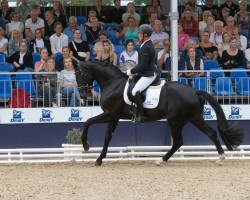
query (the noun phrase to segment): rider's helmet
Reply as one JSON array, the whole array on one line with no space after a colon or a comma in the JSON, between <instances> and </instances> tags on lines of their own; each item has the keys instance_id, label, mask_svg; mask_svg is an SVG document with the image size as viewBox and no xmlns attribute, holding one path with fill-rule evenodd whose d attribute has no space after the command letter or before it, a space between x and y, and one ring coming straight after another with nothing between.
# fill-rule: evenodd
<instances>
[{"instance_id":1,"label":"rider's helmet","mask_svg":"<svg viewBox=\"0 0 250 200\"><path fill-rule=\"evenodd\" d=\"M152 35L152 27L150 25L146 24L141 24L143 25L139 26L138 32L140 32L144 34L148 34L146 35L150 36Z\"/></svg>"}]
</instances>

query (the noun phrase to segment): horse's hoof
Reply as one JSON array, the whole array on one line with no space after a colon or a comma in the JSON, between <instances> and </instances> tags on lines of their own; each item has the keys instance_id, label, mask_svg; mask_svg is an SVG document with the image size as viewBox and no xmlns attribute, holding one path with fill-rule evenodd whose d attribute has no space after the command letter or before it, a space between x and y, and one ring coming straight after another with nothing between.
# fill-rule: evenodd
<instances>
[{"instance_id":1,"label":"horse's hoof","mask_svg":"<svg viewBox=\"0 0 250 200\"><path fill-rule=\"evenodd\" d=\"M87 142L83 144L84 151L88 151L90 147L89 143Z\"/></svg>"},{"instance_id":2,"label":"horse's hoof","mask_svg":"<svg viewBox=\"0 0 250 200\"><path fill-rule=\"evenodd\" d=\"M225 154L221 154L220 156L219 154L219 158L220 159L216 160L216 164L220 166L222 166L224 163L226 156L225 158Z\"/></svg>"},{"instance_id":3,"label":"horse's hoof","mask_svg":"<svg viewBox=\"0 0 250 200\"><path fill-rule=\"evenodd\" d=\"M101 166L102 165L102 161L96 160L95 165L96 166Z\"/></svg>"},{"instance_id":4,"label":"horse's hoof","mask_svg":"<svg viewBox=\"0 0 250 200\"><path fill-rule=\"evenodd\" d=\"M161 159L154 161L154 164L158 165L159 167L160 165L163 161L162 159Z\"/></svg>"}]
</instances>

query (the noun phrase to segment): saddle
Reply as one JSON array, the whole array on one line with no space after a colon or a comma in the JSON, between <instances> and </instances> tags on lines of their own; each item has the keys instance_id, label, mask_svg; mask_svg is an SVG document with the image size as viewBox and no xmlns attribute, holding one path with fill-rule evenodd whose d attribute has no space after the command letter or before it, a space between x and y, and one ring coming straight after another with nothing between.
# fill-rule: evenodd
<instances>
[{"instance_id":1,"label":"saddle","mask_svg":"<svg viewBox=\"0 0 250 200\"><path fill-rule=\"evenodd\" d=\"M137 82L140 78L139 76L135 76L131 79L129 79L129 84L127 92L128 99L132 102L135 103L135 100L133 94L132 96L132 91ZM160 75L157 75L157 76L153 82L144 90L141 93L142 101L144 102L146 98L146 90L147 92L148 87L153 86L157 86L161 84L161 82Z\"/></svg>"}]
</instances>

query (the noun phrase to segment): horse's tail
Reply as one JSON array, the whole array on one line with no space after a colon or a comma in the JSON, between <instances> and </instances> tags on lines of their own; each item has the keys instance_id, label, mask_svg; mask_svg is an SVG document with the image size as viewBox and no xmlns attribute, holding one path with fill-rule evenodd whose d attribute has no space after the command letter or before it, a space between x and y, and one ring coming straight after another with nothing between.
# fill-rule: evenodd
<instances>
[{"instance_id":1,"label":"horse's tail","mask_svg":"<svg viewBox=\"0 0 250 200\"><path fill-rule=\"evenodd\" d=\"M198 94L203 97L204 100L208 101L211 106L214 110L216 114L217 118L218 125L218 129L222 139L227 148L227 149L231 151L235 149L243 142L244 138L244 130L241 128L235 128L235 124L231 127L229 127L229 125L227 122L223 109L214 97L208 93L204 91L197 91Z\"/></svg>"}]
</instances>

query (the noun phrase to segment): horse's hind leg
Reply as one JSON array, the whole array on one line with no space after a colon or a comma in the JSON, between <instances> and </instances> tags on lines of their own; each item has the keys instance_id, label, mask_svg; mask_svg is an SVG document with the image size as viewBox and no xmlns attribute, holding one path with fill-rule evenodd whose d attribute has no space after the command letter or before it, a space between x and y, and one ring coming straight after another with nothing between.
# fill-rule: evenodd
<instances>
[{"instance_id":1,"label":"horse's hind leg","mask_svg":"<svg viewBox=\"0 0 250 200\"><path fill-rule=\"evenodd\" d=\"M116 127L119 120L116 120L112 122L108 124L108 125L105 136L104 143L102 151L100 155L96 161L95 165L98 166L100 166L102 163L103 158L105 158L107 153L108 147L111 140Z\"/></svg>"},{"instance_id":2,"label":"horse's hind leg","mask_svg":"<svg viewBox=\"0 0 250 200\"><path fill-rule=\"evenodd\" d=\"M192 123L203 132L212 140L215 145L219 155L219 160L217 162L218 164L222 164L221 163L225 158L224 150L223 149L217 136L217 134L215 130L207 124L203 118L201 116L199 119L193 120L190 122Z\"/></svg>"}]
</instances>

